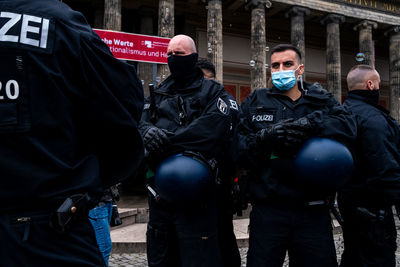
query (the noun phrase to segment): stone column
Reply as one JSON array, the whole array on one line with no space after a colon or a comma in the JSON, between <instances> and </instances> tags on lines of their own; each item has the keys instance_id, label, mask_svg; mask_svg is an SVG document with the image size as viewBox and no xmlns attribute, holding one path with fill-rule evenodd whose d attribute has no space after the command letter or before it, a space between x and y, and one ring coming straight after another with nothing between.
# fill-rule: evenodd
<instances>
[{"instance_id":1,"label":"stone column","mask_svg":"<svg viewBox=\"0 0 400 267\"><path fill-rule=\"evenodd\" d=\"M265 30L266 20L265 8L271 7L271 2L267 0L252 0L248 2L246 7L251 10L251 73L251 90L253 91L258 88L266 88L266 70L265 66L266 62L266 34Z\"/></svg>"},{"instance_id":2,"label":"stone column","mask_svg":"<svg viewBox=\"0 0 400 267\"><path fill-rule=\"evenodd\" d=\"M394 118L400 123L400 26L394 26L389 29L385 34L386 36L390 36L389 55L390 67L389 65L390 85L390 115Z\"/></svg>"},{"instance_id":3,"label":"stone column","mask_svg":"<svg viewBox=\"0 0 400 267\"><path fill-rule=\"evenodd\" d=\"M301 7L295 6L288 11L285 15L286 18L290 17L291 19L291 43L298 48L301 53L302 57L302 63L305 64L306 55L305 52L305 41L304 28L305 30L304 23L304 16L306 16L310 14L310 9ZM303 75L303 80L305 80L305 72Z\"/></svg>"},{"instance_id":4,"label":"stone column","mask_svg":"<svg viewBox=\"0 0 400 267\"><path fill-rule=\"evenodd\" d=\"M104 21L103 26L104 24L104 29L109 30L121 31L121 0L105 0L104 3Z\"/></svg>"},{"instance_id":5,"label":"stone column","mask_svg":"<svg viewBox=\"0 0 400 267\"><path fill-rule=\"evenodd\" d=\"M153 83L154 83L153 78L153 63L139 62L139 76L142 81L145 97L149 96L148 84ZM154 34L153 29L153 17L150 11L144 10L140 10L141 17L140 26L140 33L143 34L148 35L152 35Z\"/></svg>"},{"instance_id":6,"label":"stone column","mask_svg":"<svg viewBox=\"0 0 400 267\"><path fill-rule=\"evenodd\" d=\"M222 15L222 0L208 0L208 12L207 35L207 56L209 61L215 65L216 73L216 80L222 84L223 82L223 38Z\"/></svg>"},{"instance_id":7,"label":"stone column","mask_svg":"<svg viewBox=\"0 0 400 267\"><path fill-rule=\"evenodd\" d=\"M340 38L340 29L339 25L345 21L345 17L340 15L330 14L321 19L321 24L326 25L327 29L326 50L326 68L327 90L334 95L337 101L341 102L342 97L341 78Z\"/></svg>"},{"instance_id":8,"label":"stone column","mask_svg":"<svg viewBox=\"0 0 400 267\"><path fill-rule=\"evenodd\" d=\"M372 38L372 28L376 29L378 25L376 22L368 21L369 20L364 20L358 24L352 29L357 30L359 30L359 52L364 54L365 56L364 60L363 61L359 61L359 64L365 64L370 65L374 67L375 65L374 50L374 46Z\"/></svg>"},{"instance_id":9,"label":"stone column","mask_svg":"<svg viewBox=\"0 0 400 267\"><path fill-rule=\"evenodd\" d=\"M174 19L174 0L159 0L158 26L158 36L163 37L172 38L174 35L174 30L175 26ZM167 64L158 64L157 76L160 77L160 82L161 82L170 75L170 72Z\"/></svg>"}]
</instances>

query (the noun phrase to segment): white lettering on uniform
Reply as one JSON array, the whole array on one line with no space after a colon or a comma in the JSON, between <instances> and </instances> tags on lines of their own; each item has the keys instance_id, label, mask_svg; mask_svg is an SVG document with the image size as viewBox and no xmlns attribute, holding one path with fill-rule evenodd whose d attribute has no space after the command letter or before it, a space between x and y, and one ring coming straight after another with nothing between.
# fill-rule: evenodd
<instances>
[{"instance_id":1,"label":"white lettering on uniform","mask_svg":"<svg viewBox=\"0 0 400 267\"><path fill-rule=\"evenodd\" d=\"M6 18L10 19L0 28L0 41L20 43L36 47L47 48L47 44L49 27L49 19L47 19L35 16L23 14L23 15L15 13L9 12L0 12L0 18ZM21 19L22 16L22 21L19 35L13 35L7 34L9 30L17 24ZM38 38L29 38L28 33L38 34ZM36 23L41 26L34 26L30 25L30 22ZM39 40L39 34L41 31L40 38Z\"/></svg>"},{"instance_id":2,"label":"white lettering on uniform","mask_svg":"<svg viewBox=\"0 0 400 267\"><path fill-rule=\"evenodd\" d=\"M14 100L18 98L19 94L19 85L17 81L13 80L9 80L6 85L6 94L9 99ZM13 90L11 90L11 89L11 84L13 88Z\"/></svg>"},{"instance_id":3,"label":"white lettering on uniform","mask_svg":"<svg viewBox=\"0 0 400 267\"><path fill-rule=\"evenodd\" d=\"M0 81L0 100L1 100L5 99L4 95L5 97L6 95L6 99L14 100L18 98L19 96L19 85L17 81L13 80L8 80L5 87L5 95L3 90L2 92L2 84Z\"/></svg>"},{"instance_id":4,"label":"white lettering on uniform","mask_svg":"<svg viewBox=\"0 0 400 267\"><path fill-rule=\"evenodd\" d=\"M39 40L34 39L30 38L27 37L28 32L39 34L40 28L38 27L34 27L29 25L29 22L33 21L31 22L41 23L41 18L24 14L23 17L21 30L20 37L20 41L21 43L39 47Z\"/></svg>"},{"instance_id":5,"label":"white lettering on uniform","mask_svg":"<svg viewBox=\"0 0 400 267\"><path fill-rule=\"evenodd\" d=\"M273 117L274 119L273 115L253 115L252 118L252 122L257 121L257 122L268 121L273 121Z\"/></svg>"},{"instance_id":6,"label":"white lettering on uniform","mask_svg":"<svg viewBox=\"0 0 400 267\"><path fill-rule=\"evenodd\" d=\"M49 27L49 19L47 19L43 18L42 29L42 31L40 43L40 47L45 49L47 47L47 43Z\"/></svg>"},{"instance_id":7,"label":"white lettering on uniform","mask_svg":"<svg viewBox=\"0 0 400 267\"><path fill-rule=\"evenodd\" d=\"M9 30L13 26L21 19L21 15L19 14L8 12L1 12L0 15L1 18L9 18L10 20L4 24L0 30L0 41L18 42L18 36L10 35L6 35L6 34Z\"/></svg>"}]
</instances>

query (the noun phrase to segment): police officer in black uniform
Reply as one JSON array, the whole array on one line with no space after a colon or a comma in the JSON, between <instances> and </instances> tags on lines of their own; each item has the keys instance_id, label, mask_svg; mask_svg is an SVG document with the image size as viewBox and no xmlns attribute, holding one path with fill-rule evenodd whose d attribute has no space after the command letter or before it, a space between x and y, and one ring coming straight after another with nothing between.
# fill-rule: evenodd
<instances>
[{"instance_id":1,"label":"police officer in black uniform","mask_svg":"<svg viewBox=\"0 0 400 267\"><path fill-rule=\"evenodd\" d=\"M232 130L233 115L238 109L237 104L219 83L203 78L203 73L196 65L198 57L194 41L186 35L178 35L171 39L168 48L168 64L171 74L159 87L154 93L153 100L149 98L145 105L140 127L142 133L150 164L154 170L158 164L170 155L187 151L197 153L208 162L215 175L213 184L219 184L222 175L217 174L219 167L229 155L224 155L229 149ZM206 266L211 267L224 266L218 239L218 225L215 190L198 201L187 203L174 203L163 198L159 199L153 195L149 197L150 217L147 233L147 253L149 266ZM149 184L154 190L154 185Z\"/></svg>"},{"instance_id":2,"label":"police officer in black uniform","mask_svg":"<svg viewBox=\"0 0 400 267\"><path fill-rule=\"evenodd\" d=\"M400 204L400 131L398 123L390 116L388 111L378 104L379 100L379 91L380 77L378 73L373 67L366 65L357 65L351 69L347 76L347 82L349 91L344 106L354 113L357 119L358 135L354 146L355 156L355 170L352 180L338 193L338 200L339 208L344 219L344 250L340 266L347 267L386 266L384 267L396 266L395 256L397 235L392 210L392 204Z\"/></svg>"},{"instance_id":3,"label":"police officer in black uniform","mask_svg":"<svg viewBox=\"0 0 400 267\"><path fill-rule=\"evenodd\" d=\"M114 58L108 48L90 27L83 16L58 0L20 0L6 1L0 0L0 7L0 85L0 165L1 169L0 190L0 257L2 266L105 266L97 245L93 229L88 218L88 210L94 207L104 190L129 175L135 170L143 156L143 143L137 128L143 106L143 91L134 69Z\"/></svg>"},{"instance_id":4,"label":"police officer in black uniform","mask_svg":"<svg viewBox=\"0 0 400 267\"><path fill-rule=\"evenodd\" d=\"M304 72L304 66L301 62L301 55L298 49L291 45L280 44L271 50L271 67L273 88L255 90L241 105L240 121L236 132L237 144L236 160L249 170L249 191L252 208L250 219L249 250L247 257L247 265L251 267L272 266L282 266L287 251L288 252L291 266L337 266L330 216L326 201L328 194L303 183L296 178L293 166L293 157L304 141L313 136L329 137L344 141L352 140L355 135L355 122L337 102L332 95L318 85L296 81Z\"/></svg>"}]
</instances>

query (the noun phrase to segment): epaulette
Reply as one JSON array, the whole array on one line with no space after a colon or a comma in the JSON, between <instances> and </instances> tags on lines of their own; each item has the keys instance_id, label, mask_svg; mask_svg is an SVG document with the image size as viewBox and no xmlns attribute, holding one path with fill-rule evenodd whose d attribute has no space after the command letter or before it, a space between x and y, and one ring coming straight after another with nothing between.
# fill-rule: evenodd
<instances>
[{"instance_id":1,"label":"epaulette","mask_svg":"<svg viewBox=\"0 0 400 267\"><path fill-rule=\"evenodd\" d=\"M320 85L320 84L316 82L314 83L308 87L308 91L311 93L320 94L322 95L330 93Z\"/></svg>"}]
</instances>

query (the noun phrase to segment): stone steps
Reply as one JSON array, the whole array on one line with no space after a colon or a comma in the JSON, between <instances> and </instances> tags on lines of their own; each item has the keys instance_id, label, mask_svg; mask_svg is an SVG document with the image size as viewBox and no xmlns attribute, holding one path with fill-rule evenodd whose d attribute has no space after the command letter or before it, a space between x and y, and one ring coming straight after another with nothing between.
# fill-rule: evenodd
<instances>
[{"instance_id":1,"label":"stone steps","mask_svg":"<svg viewBox=\"0 0 400 267\"><path fill-rule=\"evenodd\" d=\"M123 219L123 224L120 226L111 228L111 237L113 245L112 248L112 253L146 253L146 236L147 222L143 223L138 222L135 218L128 218L131 217L135 217L135 215L139 215L138 218L145 218L147 216L136 214L132 209L120 214L124 216L130 214L126 219ZM248 247L248 230L249 218L244 218L240 219L233 219L234 231L236 236L238 247ZM341 232L341 228L338 222L334 219L332 219L333 233L336 234ZM134 223L127 224L127 222L132 222Z\"/></svg>"},{"instance_id":2,"label":"stone steps","mask_svg":"<svg viewBox=\"0 0 400 267\"><path fill-rule=\"evenodd\" d=\"M149 208L145 205L135 205L137 207L129 208L130 205L121 205L124 207L119 207L118 209L120 217L123 223L122 225L111 228L111 237L113 244L112 253L146 253L146 235L147 223L149 219ZM243 216L239 216L235 215L233 218L234 229L237 241L239 247L248 247L248 233L249 215L252 207L249 204L249 208L243 211ZM341 233L341 227L332 215L332 225L334 234Z\"/></svg>"},{"instance_id":3,"label":"stone steps","mask_svg":"<svg viewBox=\"0 0 400 267\"><path fill-rule=\"evenodd\" d=\"M119 229L120 228L134 224L147 223L149 219L149 210L148 206L143 208L118 208L119 215L122 222L122 225L116 226L111 228L111 230Z\"/></svg>"},{"instance_id":4,"label":"stone steps","mask_svg":"<svg viewBox=\"0 0 400 267\"><path fill-rule=\"evenodd\" d=\"M123 253L146 253L146 233L147 223L134 223L123 227L115 228L116 227L111 228L111 237L113 245L112 248L112 253L120 254ZM237 239L238 247L248 247L248 234L247 232L249 219L247 218L245 219L237 219L233 221L235 234Z\"/></svg>"},{"instance_id":5,"label":"stone steps","mask_svg":"<svg viewBox=\"0 0 400 267\"><path fill-rule=\"evenodd\" d=\"M118 207L119 215L123 223L122 225L114 227L111 229L116 229L133 224L138 223L147 223L149 219L149 209L148 207L136 208L122 208ZM251 206L249 206L249 208L243 211L243 215L241 216L234 215L232 219L242 219L249 218L249 215L251 210Z\"/></svg>"}]
</instances>

